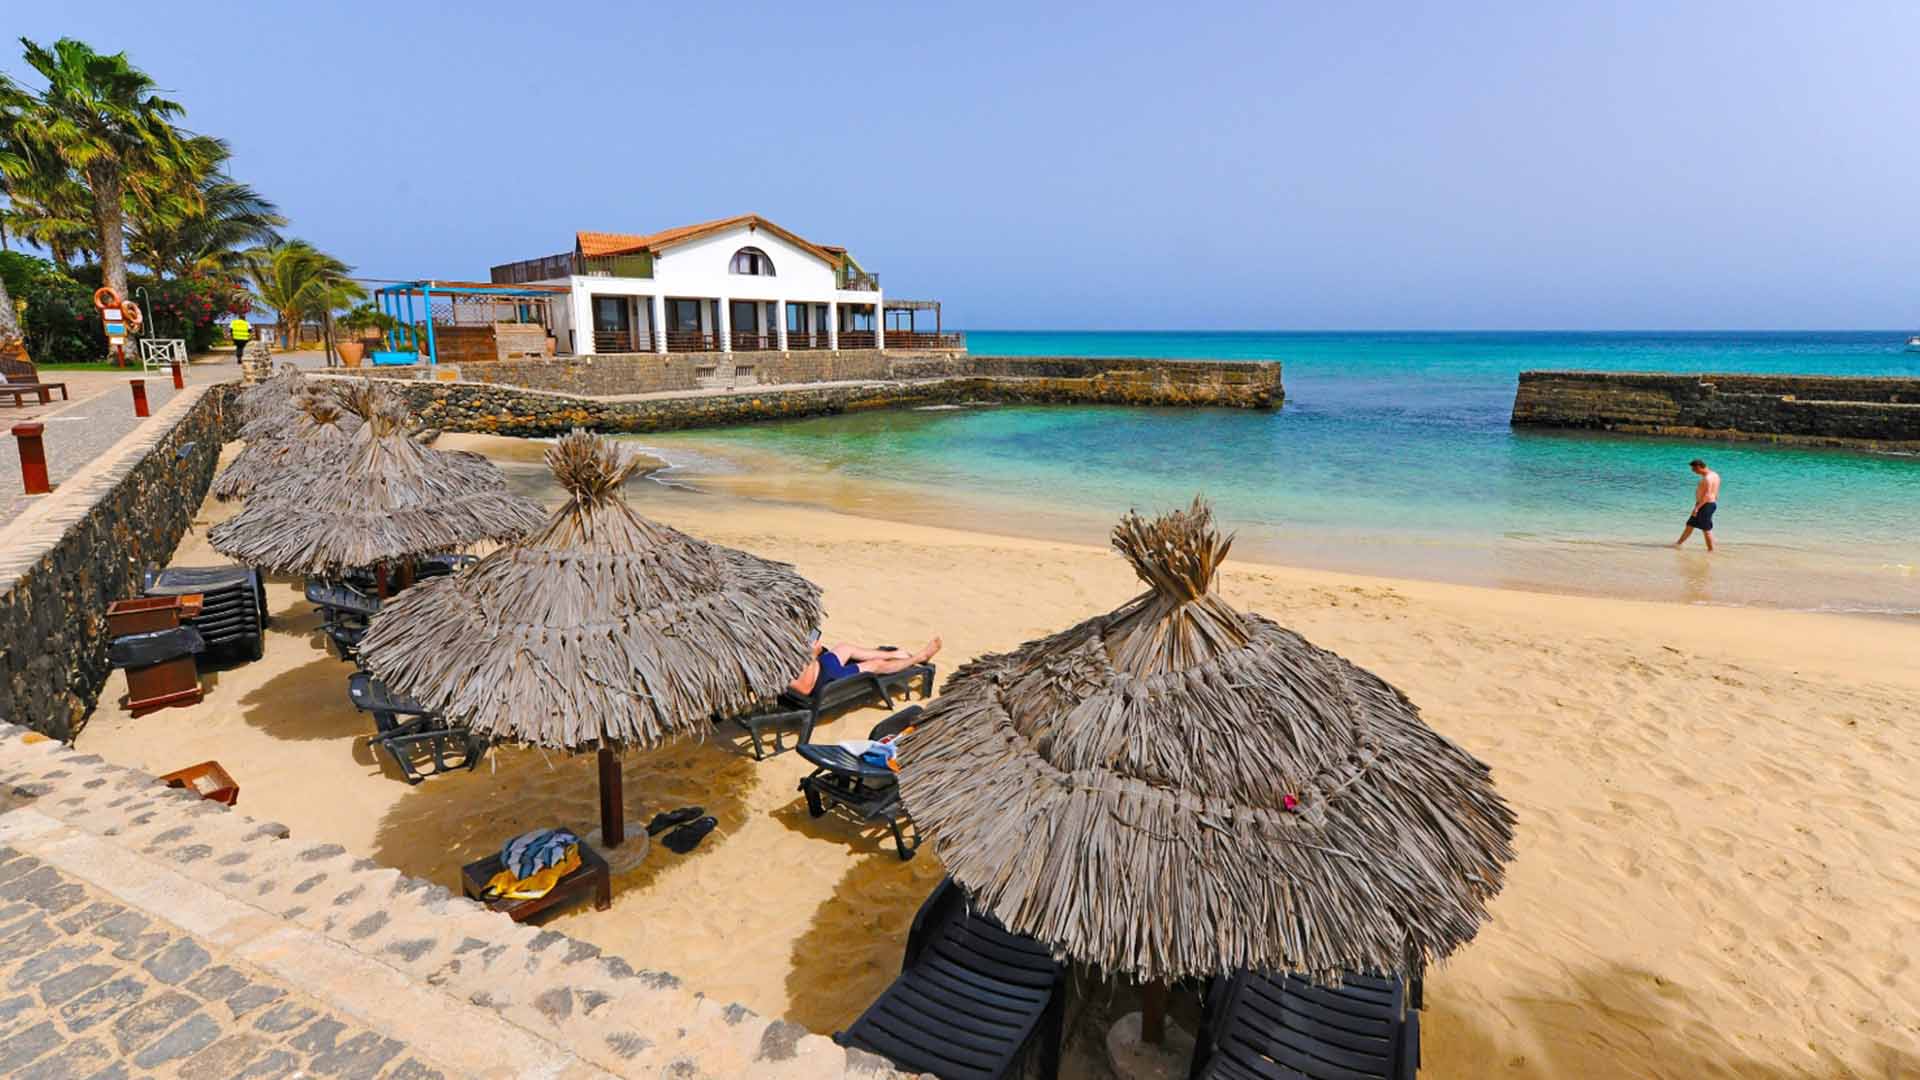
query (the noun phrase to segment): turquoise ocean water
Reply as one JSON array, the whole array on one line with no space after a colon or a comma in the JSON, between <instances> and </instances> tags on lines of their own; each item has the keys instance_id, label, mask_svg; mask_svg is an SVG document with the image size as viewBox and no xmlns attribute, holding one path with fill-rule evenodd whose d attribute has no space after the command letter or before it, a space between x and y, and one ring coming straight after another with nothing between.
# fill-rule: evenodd
<instances>
[{"instance_id":1,"label":"turquoise ocean water","mask_svg":"<svg viewBox=\"0 0 1920 1080\"><path fill-rule=\"evenodd\" d=\"M1283 361L1287 401L1280 411L1011 407L873 413L642 439L673 462L676 481L919 521L1096 541L1121 511L1176 506L1201 492L1239 535L1237 552L1267 561L1460 582L1657 599L1912 615L1920 612L1920 457L1640 437L1514 431L1508 423L1517 372L1532 368L1920 376L1920 353L1907 353L1902 332L1764 333L1292 333L972 332L968 347L980 354L1184 357ZM1724 474L1716 555L1668 550L1690 506L1695 455Z\"/></svg>"}]
</instances>

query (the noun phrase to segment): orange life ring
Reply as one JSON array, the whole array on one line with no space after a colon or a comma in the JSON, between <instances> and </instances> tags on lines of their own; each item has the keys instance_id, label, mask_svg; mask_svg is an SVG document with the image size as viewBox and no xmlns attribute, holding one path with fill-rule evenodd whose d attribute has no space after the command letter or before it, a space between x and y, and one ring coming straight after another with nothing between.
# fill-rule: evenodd
<instances>
[{"instance_id":1,"label":"orange life ring","mask_svg":"<svg viewBox=\"0 0 1920 1080\"><path fill-rule=\"evenodd\" d=\"M143 322L142 312L136 302L129 300L122 305L123 321L129 330L137 332L142 328Z\"/></svg>"},{"instance_id":2,"label":"orange life ring","mask_svg":"<svg viewBox=\"0 0 1920 1080\"><path fill-rule=\"evenodd\" d=\"M94 291L92 301L97 310L103 311L109 308L121 306L120 296L110 287L104 286Z\"/></svg>"}]
</instances>

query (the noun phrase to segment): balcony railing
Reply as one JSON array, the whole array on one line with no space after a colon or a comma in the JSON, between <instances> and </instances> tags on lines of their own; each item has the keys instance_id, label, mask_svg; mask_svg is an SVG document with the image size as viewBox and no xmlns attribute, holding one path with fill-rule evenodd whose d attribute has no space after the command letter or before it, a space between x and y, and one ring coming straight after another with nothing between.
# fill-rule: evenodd
<instances>
[{"instance_id":1,"label":"balcony railing","mask_svg":"<svg viewBox=\"0 0 1920 1080\"><path fill-rule=\"evenodd\" d=\"M653 261L651 253L637 253L603 256L580 256L573 253L564 253L494 266L490 271L490 281L495 284L518 284L566 278L571 275L640 278L653 278Z\"/></svg>"},{"instance_id":2,"label":"balcony railing","mask_svg":"<svg viewBox=\"0 0 1920 1080\"><path fill-rule=\"evenodd\" d=\"M843 266L837 272L837 289L849 291L879 291L880 283L877 275Z\"/></svg>"},{"instance_id":3,"label":"balcony railing","mask_svg":"<svg viewBox=\"0 0 1920 1080\"><path fill-rule=\"evenodd\" d=\"M573 272L573 253L563 253L544 257L519 261L492 267L490 271L490 281L495 284L518 284L566 278Z\"/></svg>"},{"instance_id":4,"label":"balcony railing","mask_svg":"<svg viewBox=\"0 0 1920 1080\"><path fill-rule=\"evenodd\" d=\"M651 279L653 275L653 257L649 252L603 256L578 256L574 257L575 273L584 276L601 276Z\"/></svg>"},{"instance_id":5,"label":"balcony railing","mask_svg":"<svg viewBox=\"0 0 1920 1080\"><path fill-rule=\"evenodd\" d=\"M752 331L742 331L736 330L731 332L731 348L735 351L770 351L779 349L777 334Z\"/></svg>"},{"instance_id":6,"label":"balcony railing","mask_svg":"<svg viewBox=\"0 0 1920 1080\"><path fill-rule=\"evenodd\" d=\"M600 354L652 352L654 347L652 334L648 331L640 330L594 330L593 335L595 352Z\"/></svg>"},{"instance_id":7,"label":"balcony railing","mask_svg":"<svg viewBox=\"0 0 1920 1080\"><path fill-rule=\"evenodd\" d=\"M789 329L788 334L788 351L823 350L828 348L828 341L827 334L823 331L817 331L810 342L808 333Z\"/></svg>"},{"instance_id":8,"label":"balcony railing","mask_svg":"<svg viewBox=\"0 0 1920 1080\"><path fill-rule=\"evenodd\" d=\"M702 331L670 330L666 332L667 348L669 352L705 352L718 351L717 337L714 333Z\"/></svg>"},{"instance_id":9,"label":"balcony railing","mask_svg":"<svg viewBox=\"0 0 1920 1080\"><path fill-rule=\"evenodd\" d=\"M889 349L918 349L937 350L965 348L965 333L931 333L889 329L884 334L885 347Z\"/></svg>"},{"instance_id":10,"label":"balcony railing","mask_svg":"<svg viewBox=\"0 0 1920 1080\"><path fill-rule=\"evenodd\" d=\"M869 330L841 330L838 335L838 343L841 350L854 349L871 349L875 347L876 340L874 332Z\"/></svg>"}]
</instances>

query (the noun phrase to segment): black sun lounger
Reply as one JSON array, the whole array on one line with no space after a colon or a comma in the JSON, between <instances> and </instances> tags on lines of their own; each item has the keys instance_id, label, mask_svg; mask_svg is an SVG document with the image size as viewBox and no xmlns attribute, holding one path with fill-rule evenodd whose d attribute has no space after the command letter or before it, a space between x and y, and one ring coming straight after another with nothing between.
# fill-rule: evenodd
<instances>
[{"instance_id":1,"label":"black sun lounger","mask_svg":"<svg viewBox=\"0 0 1920 1080\"><path fill-rule=\"evenodd\" d=\"M387 751L409 784L419 784L425 776L416 767L416 755L423 751L432 757L435 776L462 767L472 771L484 755L488 742L462 728L451 727L439 716L411 699L390 693L383 683L366 671L356 672L348 678L348 692L356 707L374 715L376 731L368 743Z\"/></svg>"},{"instance_id":2,"label":"black sun lounger","mask_svg":"<svg viewBox=\"0 0 1920 1080\"><path fill-rule=\"evenodd\" d=\"M805 794L810 815L819 818L838 805L865 824L885 824L891 833L900 860L911 860L921 841L901 801L895 773L888 767L868 764L841 745L802 743L797 749L799 754L816 768L799 782L799 790ZM913 704L874 726L867 738L877 740L899 734L916 721L924 709ZM914 837L909 844L903 833L902 819Z\"/></svg>"},{"instance_id":3,"label":"black sun lounger","mask_svg":"<svg viewBox=\"0 0 1920 1080\"><path fill-rule=\"evenodd\" d=\"M989 916L972 912L962 889L945 879L922 906L911 928L902 973L849 1028L834 1035L835 1042L886 1056L905 1071L930 1073L945 1080L988 1080L1019 1076L1025 1052L1034 1051L1040 1077L1051 1078L1057 1074L1066 972L1036 940L1009 932Z\"/></svg>"},{"instance_id":4,"label":"black sun lounger","mask_svg":"<svg viewBox=\"0 0 1920 1080\"><path fill-rule=\"evenodd\" d=\"M894 709L894 692L911 693L913 680L921 679L922 699L932 697L936 679L935 664L920 664L892 674L862 674L817 685L812 693L803 695L791 690L782 692L775 711L715 720L716 724L731 723L746 731L750 739L756 761L768 756L763 747L762 734L771 730L774 754L783 753L781 730L798 726L800 744L811 743L814 726L826 715L877 702L889 709Z\"/></svg>"},{"instance_id":5,"label":"black sun lounger","mask_svg":"<svg viewBox=\"0 0 1920 1080\"><path fill-rule=\"evenodd\" d=\"M1295 975L1274 976L1242 972L1229 979L1216 980L1209 992L1191 1074L1192 1080L1413 1080L1419 1067L1419 980L1415 979L1411 1002L1401 979L1348 974L1340 986L1326 986Z\"/></svg>"},{"instance_id":6,"label":"black sun lounger","mask_svg":"<svg viewBox=\"0 0 1920 1080\"><path fill-rule=\"evenodd\" d=\"M322 618L321 631L332 643L342 660L355 662L357 645L366 632L370 618L380 610L380 600L375 593L362 591L343 581L313 579L306 582L304 590L306 598L315 606Z\"/></svg>"}]
</instances>

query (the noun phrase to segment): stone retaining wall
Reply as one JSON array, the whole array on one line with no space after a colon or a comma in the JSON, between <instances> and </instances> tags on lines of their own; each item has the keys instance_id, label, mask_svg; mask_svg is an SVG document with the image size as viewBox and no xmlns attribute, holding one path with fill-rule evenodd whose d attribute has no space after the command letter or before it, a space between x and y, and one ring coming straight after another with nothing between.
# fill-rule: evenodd
<instances>
[{"instance_id":1,"label":"stone retaining wall","mask_svg":"<svg viewBox=\"0 0 1920 1080\"><path fill-rule=\"evenodd\" d=\"M1810 376L1531 371L1520 374L1512 414L1513 425L1732 439L1748 439L1873 448L1920 449L1920 379Z\"/></svg>"},{"instance_id":2,"label":"stone retaining wall","mask_svg":"<svg viewBox=\"0 0 1920 1080\"><path fill-rule=\"evenodd\" d=\"M105 610L110 601L138 595L142 569L167 563L208 490L223 443L233 434L226 405L231 387L221 385L183 390L101 459L74 474L0 530L0 640L7 644L0 660L0 721L22 725L61 740L70 740L93 707L108 676Z\"/></svg>"},{"instance_id":3,"label":"stone retaining wall","mask_svg":"<svg viewBox=\"0 0 1920 1080\"><path fill-rule=\"evenodd\" d=\"M551 392L579 397L614 397L675 394L855 381L894 382L939 379L993 379L1046 380L1051 388L1025 392L1049 395L1046 400L1076 400L1126 404L1208 405L1257 408L1278 407L1284 398L1279 363L1137 358L1000 357L951 352L824 350L816 351L683 354L616 354L459 365L460 381ZM366 369L358 374L397 379L428 379L433 370L424 366Z\"/></svg>"}]
</instances>

